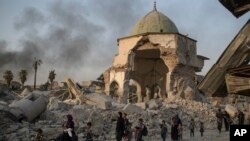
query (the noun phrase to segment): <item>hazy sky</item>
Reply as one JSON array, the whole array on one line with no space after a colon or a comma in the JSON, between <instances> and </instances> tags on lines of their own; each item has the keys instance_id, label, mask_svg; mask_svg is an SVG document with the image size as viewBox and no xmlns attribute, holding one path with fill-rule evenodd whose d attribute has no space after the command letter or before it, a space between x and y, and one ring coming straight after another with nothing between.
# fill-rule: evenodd
<instances>
[{"instance_id":1,"label":"hazy sky","mask_svg":"<svg viewBox=\"0 0 250 141\"><path fill-rule=\"evenodd\" d=\"M140 18L145 15L153 9L153 0L38 0L0 0L0 75L7 69L13 70L15 79L17 79L17 72L22 69L27 69L29 72L28 80L30 84L33 79L32 61L34 57L44 60L38 71L38 78L40 83L47 81L49 71L55 68L57 75L57 80L61 81L66 77L71 77L78 81L91 79L95 79L111 65L112 59L117 52L117 38L127 36L131 29ZM249 12L238 19L236 18L216 0L157 0L157 9L169 17L176 25L180 33L197 40L197 47L198 53L211 59L205 62L205 66L201 74L205 74L216 61L220 55L244 24L246 23L250 16Z\"/></svg>"}]
</instances>

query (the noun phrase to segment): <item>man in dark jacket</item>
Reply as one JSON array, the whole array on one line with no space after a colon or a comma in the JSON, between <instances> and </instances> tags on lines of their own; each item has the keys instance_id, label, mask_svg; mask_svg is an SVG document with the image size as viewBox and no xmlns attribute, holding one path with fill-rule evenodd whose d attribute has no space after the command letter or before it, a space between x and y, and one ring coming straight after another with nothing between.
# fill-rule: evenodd
<instances>
[{"instance_id":1,"label":"man in dark jacket","mask_svg":"<svg viewBox=\"0 0 250 141\"><path fill-rule=\"evenodd\" d=\"M119 115L117 119L116 130L116 139L117 141L121 141L123 136L124 130L124 120L122 116L122 113L120 112L118 112Z\"/></svg>"}]
</instances>

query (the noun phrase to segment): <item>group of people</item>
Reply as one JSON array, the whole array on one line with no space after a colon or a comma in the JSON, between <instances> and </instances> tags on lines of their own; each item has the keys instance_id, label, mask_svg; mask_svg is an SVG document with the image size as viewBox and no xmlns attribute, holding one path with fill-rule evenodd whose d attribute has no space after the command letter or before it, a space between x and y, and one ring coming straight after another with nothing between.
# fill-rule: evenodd
<instances>
[{"instance_id":1,"label":"group of people","mask_svg":"<svg viewBox=\"0 0 250 141\"><path fill-rule=\"evenodd\" d=\"M78 138L76 132L75 134L74 125L75 125L73 119L72 115L68 114L67 117L67 121L63 123L62 128L63 126L63 131L59 136L54 139L56 141L78 141ZM92 126L91 122L89 122L87 123L86 134L86 141L93 141L93 137L92 130L91 126ZM38 129L35 138L36 141L45 141L45 137L44 137L42 129Z\"/></svg>"},{"instance_id":2,"label":"group of people","mask_svg":"<svg viewBox=\"0 0 250 141\"><path fill-rule=\"evenodd\" d=\"M231 119L229 114L224 110L223 111L219 108L216 114L217 120L217 128L220 134L222 129L223 123L224 120L224 126L226 131L229 131L229 128L232 123L233 123L232 119ZM244 123L244 118L245 116L243 112L239 110L238 111L238 116L237 114L238 119L238 123L239 125L243 125Z\"/></svg>"},{"instance_id":3,"label":"group of people","mask_svg":"<svg viewBox=\"0 0 250 141\"><path fill-rule=\"evenodd\" d=\"M127 115L126 113L122 114L121 112L118 112L118 115L116 127L116 141L143 141L143 137L146 136L147 136L148 133L146 125L143 123L143 119L141 117L138 121L138 125L136 126L132 129L132 123L128 121ZM183 127L182 122L178 115L174 115L176 116L172 117L171 129L170 134L172 141L182 141ZM160 133L162 140L162 141L166 141L166 140L168 133L168 129L165 121L164 119L160 125L161 133ZM190 137L194 137L195 124L194 119L191 119L190 124ZM200 130L201 136L203 136L204 130L204 123L202 122L200 122Z\"/></svg>"},{"instance_id":4,"label":"group of people","mask_svg":"<svg viewBox=\"0 0 250 141\"><path fill-rule=\"evenodd\" d=\"M141 117L138 121L138 123L132 130L132 124L127 117L127 113L118 112L118 115L116 125L116 141L143 141L143 137L148 135L148 131L147 127L144 123L143 119ZM79 140L74 130L74 123L72 115L67 115L67 120L63 125L63 129L64 127L63 133L58 136L55 140L58 141L75 141ZM171 131L170 133L172 141L182 141L183 128L181 119L179 118L178 114L173 117L172 118ZM217 122L217 127L220 134L221 132L223 123L224 121L224 126L226 131L229 131L229 127L232 123L232 121L228 113L224 110L218 109L217 114L216 112ZM164 119L160 125L162 141L166 141L166 140L168 133L168 129L165 121ZM86 134L86 141L93 141L92 125L91 121L87 123ZM190 138L194 137L195 127L195 123L194 119L191 119L189 125L190 134ZM238 124L243 126L244 122L244 118L245 116L243 112L239 110L237 115L238 119ZM37 130L36 140L39 141L43 141L44 139L42 128ZM200 128L199 130L202 138L204 131L204 123L200 121Z\"/></svg>"},{"instance_id":5,"label":"group of people","mask_svg":"<svg viewBox=\"0 0 250 141\"><path fill-rule=\"evenodd\" d=\"M132 130L132 124L127 117L127 113L118 112L118 116L116 122L116 141L143 141L144 136L148 136L148 131L147 127L144 123L143 119L141 117L138 121L138 123ZM74 129L74 123L72 115L67 115L67 120L63 125L63 132L54 140L57 141L77 141L78 139ZM178 115L175 115L172 119L171 129L170 134L172 141L182 141L182 137L183 129L182 122ZM166 141L166 140L168 133L168 129L165 121L164 119L160 125L161 134L162 141ZM92 125L91 121L87 123L86 134L85 138L86 137L85 141L93 141ZM194 119L191 119L189 127L190 129L190 137L194 137L195 124ZM38 141L42 141L44 140L43 131L39 128L37 132L36 139ZM200 128L201 136L203 136L204 128L204 126L202 122L200 124Z\"/></svg>"},{"instance_id":6,"label":"group of people","mask_svg":"<svg viewBox=\"0 0 250 141\"><path fill-rule=\"evenodd\" d=\"M125 114L123 114L120 112L118 112L118 116L116 126L116 140L119 141L133 141L131 140L139 141L143 141L143 136L147 136L148 133L146 125L143 123L143 119L141 117L138 121L138 125L133 129L132 128L132 123L128 120L126 112Z\"/></svg>"},{"instance_id":7,"label":"group of people","mask_svg":"<svg viewBox=\"0 0 250 141\"><path fill-rule=\"evenodd\" d=\"M189 125L190 133L190 138L194 137L195 127L195 122L193 118L192 118ZM200 128L199 131L202 138L203 136L203 134L205 130L204 129L204 123L202 122L200 122L199 127Z\"/></svg>"}]
</instances>

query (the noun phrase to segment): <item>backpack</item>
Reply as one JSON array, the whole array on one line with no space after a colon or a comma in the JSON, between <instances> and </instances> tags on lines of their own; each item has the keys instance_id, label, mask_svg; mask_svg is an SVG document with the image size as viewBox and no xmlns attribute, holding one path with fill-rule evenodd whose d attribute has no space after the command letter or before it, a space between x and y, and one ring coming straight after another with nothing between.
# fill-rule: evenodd
<instances>
[{"instance_id":1,"label":"backpack","mask_svg":"<svg viewBox=\"0 0 250 141\"><path fill-rule=\"evenodd\" d=\"M148 130L146 126L144 124L144 127L142 131L142 135L145 136L149 135L148 134Z\"/></svg>"}]
</instances>

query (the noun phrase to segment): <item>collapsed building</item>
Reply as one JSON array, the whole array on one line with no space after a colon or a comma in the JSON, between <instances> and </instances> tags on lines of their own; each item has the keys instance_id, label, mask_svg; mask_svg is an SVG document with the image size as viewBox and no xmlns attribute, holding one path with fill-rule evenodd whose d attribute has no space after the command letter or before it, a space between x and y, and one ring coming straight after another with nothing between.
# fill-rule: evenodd
<instances>
[{"instance_id":1,"label":"collapsed building","mask_svg":"<svg viewBox=\"0 0 250 141\"><path fill-rule=\"evenodd\" d=\"M118 52L113 60L112 66L104 72L105 92L109 95L117 98L122 102L127 102L128 99L131 102L139 102L146 101L155 97L167 98L172 98L179 97L189 99L198 99L199 97L195 82L196 72L200 72L202 70L204 63L208 58L197 54L196 44L196 40L193 39L181 34L174 23L165 15L157 10L156 5L154 5L154 9L139 20L133 28L129 35L118 39Z\"/></svg>"},{"instance_id":2,"label":"collapsed building","mask_svg":"<svg viewBox=\"0 0 250 141\"><path fill-rule=\"evenodd\" d=\"M199 85L199 90L200 90L208 96L219 97L224 97L231 93L232 94L240 92L240 90L238 91L233 91L231 86L233 86L231 82L232 82L232 78L234 75L234 78L237 76L241 77L245 77L245 79L250 76L247 73L247 68L249 68L250 56L249 49L250 51L250 20L248 20L248 21L239 32L224 51L217 61L212 67L206 75L205 77ZM245 90L250 88L248 87L244 87L246 88L241 90L243 91L247 91ZM246 85L250 85L249 80ZM242 78L242 80L242 85L244 82ZM235 79L234 80L236 83Z\"/></svg>"}]
</instances>

